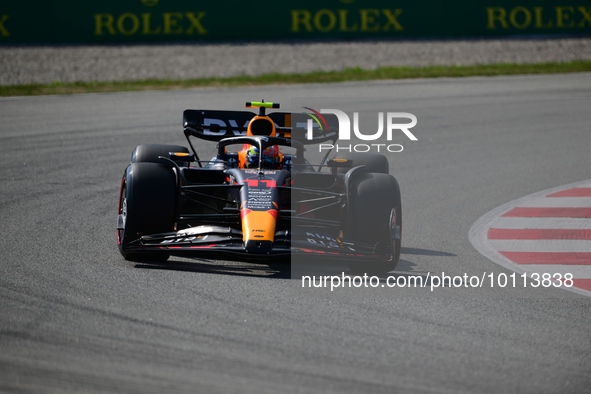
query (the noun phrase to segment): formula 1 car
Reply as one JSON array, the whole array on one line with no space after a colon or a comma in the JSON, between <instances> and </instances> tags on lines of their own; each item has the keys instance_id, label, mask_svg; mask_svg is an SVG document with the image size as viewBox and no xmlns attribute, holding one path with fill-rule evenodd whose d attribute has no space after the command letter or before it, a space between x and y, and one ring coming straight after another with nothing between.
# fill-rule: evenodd
<instances>
[{"instance_id":1,"label":"formula 1 car","mask_svg":"<svg viewBox=\"0 0 591 394\"><path fill-rule=\"evenodd\" d=\"M191 149L174 145L139 145L134 150L121 182L117 230L119 252L128 260L165 261L171 255L244 260L267 263L306 255L347 260L352 270L369 273L387 272L394 269L399 261L401 240L401 206L399 186L395 178L389 174L389 164L384 156L370 153L338 154L328 161L328 153L316 169L304 156L305 145L338 140L338 133L327 126L308 135L297 120L306 114L275 112L266 115L267 108L279 108L279 103L249 102L246 107L259 108L259 113L243 111L185 110L183 115L184 133ZM216 155L210 160L200 160L191 137L218 142Z\"/></svg>"}]
</instances>

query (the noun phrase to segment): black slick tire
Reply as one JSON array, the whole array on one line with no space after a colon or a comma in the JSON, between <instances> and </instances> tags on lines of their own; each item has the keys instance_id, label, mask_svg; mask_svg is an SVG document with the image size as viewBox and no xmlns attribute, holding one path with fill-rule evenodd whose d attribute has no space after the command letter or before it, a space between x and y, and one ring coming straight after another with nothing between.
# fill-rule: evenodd
<instances>
[{"instance_id":1,"label":"black slick tire","mask_svg":"<svg viewBox=\"0 0 591 394\"><path fill-rule=\"evenodd\" d=\"M118 241L119 251L126 260L139 261L137 260L166 261L171 254L164 252L152 253L129 251L129 245L144 235L154 234L174 231L175 211L177 196L175 175L172 169L166 165L154 163L132 163L127 169L123 177L120 195L119 208L120 221L123 225L123 229L118 229Z\"/></svg>"},{"instance_id":2,"label":"black slick tire","mask_svg":"<svg viewBox=\"0 0 591 394\"><path fill-rule=\"evenodd\" d=\"M159 158L159 156L168 158L170 152L189 153L189 151L186 147L177 145L153 144L144 144L136 147L132 153L131 159L131 163L149 162L150 163L160 163L169 166L173 166L173 164Z\"/></svg>"},{"instance_id":3,"label":"black slick tire","mask_svg":"<svg viewBox=\"0 0 591 394\"><path fill-rule=\"evenodd\" d=\"M400 255L401 240L392 241L391 234L392 224L390 220L393 208L396 212L396 227L401 228L402 219L400 189L397 180L389 174L382 174L371 173L362 175L354 185L351 197L352 211L352 239L371 244L377 245L377 251L381 253L388 253L392 255L391 261L353 261L349 265L351 271L375 274L385 273L395 269L399 261Z\"/></svg>"},{"instance_id":4,"label":"black slick tire","mask_svg":"<svg viewBox=\"0 0 591 394\"><path fill-rule=\"evenodd\" d=\"M353 161L353 167L364 165L365 167L365 172L370 173L374 173L389 174L389 164L387 158L381 154L369 153L337 153L335 156L336 159L347 159ZM348 170L348 168L338 168L338 173L346 173Z\"/></svg>"}]
</instances>

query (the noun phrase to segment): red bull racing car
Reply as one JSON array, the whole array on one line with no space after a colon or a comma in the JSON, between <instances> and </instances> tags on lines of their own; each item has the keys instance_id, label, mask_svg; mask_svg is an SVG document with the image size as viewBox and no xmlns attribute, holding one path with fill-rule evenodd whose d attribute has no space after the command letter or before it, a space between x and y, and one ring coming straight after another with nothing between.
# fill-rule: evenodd
<instances>
[{"instance_id":1,"label":"red bull racing car","mask_svg":"<svg viewBox=\"0 0 591 394\"><path fill-rule=\"evenodd\" d=\"M258 113L246 111L184 110L184 132L190 148L173 145L140 145L134 150L121 182L117 230L119 252L128 260L164 261L171 255L243 260L267 263L309 255L347 260L352 270L364 272L386 272L395 268L400 256L401 234L401 203L398 182L389 173L388 161L384 156L370 153L340 154L328 160L328 153L318 165L313 165L304 157L305 145L338 140L338 133L327 125L320 130L314 130L312 140L306 129L296 126L304 123L297 120L306 114L278 112L266 113L266 109L279 108L278 103L250 102L247 107L260 109ZM216 155L210 160L201 160L193 146L195 138L218 142Z\"/></svg>"}]
</instances>

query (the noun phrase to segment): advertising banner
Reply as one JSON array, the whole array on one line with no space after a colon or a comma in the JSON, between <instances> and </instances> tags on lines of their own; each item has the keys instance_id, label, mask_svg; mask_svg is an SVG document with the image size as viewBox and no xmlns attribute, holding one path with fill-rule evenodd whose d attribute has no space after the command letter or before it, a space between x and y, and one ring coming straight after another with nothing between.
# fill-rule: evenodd
<instances>
[{"instance_id":1,"label":"advertising banner","mask_svg":"<svg viewBox=\"0 0 591 394\"><path fill-rule=\"evenodd\" d=\"M0 6L0 44L59 44L175 42L306 40L331 39L345 40L378 39L556 35L587 35L591 33L591 0L531 0L509 1L503 0L442 2L430 0L419 1L401 0L309 0L257 3L232 0L221 2L207 2L182 0L107 0L82 2L71 0L26 0L19 2L3 2Z\"/></svg>"}]
</instances>

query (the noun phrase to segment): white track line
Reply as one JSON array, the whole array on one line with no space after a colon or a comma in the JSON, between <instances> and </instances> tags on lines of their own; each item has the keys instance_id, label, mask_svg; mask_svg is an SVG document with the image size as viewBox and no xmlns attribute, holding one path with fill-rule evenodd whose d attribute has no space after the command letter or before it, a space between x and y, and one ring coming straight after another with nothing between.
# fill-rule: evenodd
<instances>
[{"instance_id":1,"label":"white track line","mask_svg":"<svg viewBox=\"0 0 591 394\"><path fill-rule=\"evenodd\" d=\"M565 274L569 273L573 275L573 278L580 279L591 279L591 266L581 266L549 265L532 265L528 264L523 267L528 271L537 273L541 274L545 273L549 273L551 275L558 273L562 275L562 278L564 278Z\"/></svg>"},{"instance_id":2,"label":"white track line","mask_svg":"<svg viewBox=\"0 0 591 394\"><path fill-rule=\"evenodd\" d=\"M491 222L491 228L506 229L591 229L591 219L569 218L530 218L508 217L501 217Z\"/></svg>"},{"instance_id":3,"label":"white track line","mask_svg":"<svg viewBox=\"0 0 591 394\"><path fill-rule=\"evenodd\" d=\"M563 207L576 208L591 207L591 197L542 197L523 202L519 207L548 207L546 208Z\"/></svg>"},{"instance_id":4,"label":"white track line","mask_svg":"<svg viewBox=\"0 0 591 394\"><path fill-rule=\"evenodd\" d=\"M489 239L488 241L494 249L498 251L509 252L556 252L560 253L569 252L583 253L587 252L591 252L591 240L509 240L493 240Z\"/></svg>"}]
</instances>

